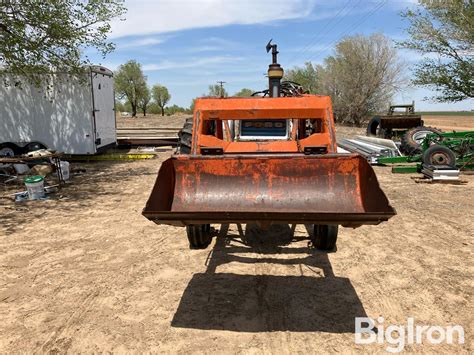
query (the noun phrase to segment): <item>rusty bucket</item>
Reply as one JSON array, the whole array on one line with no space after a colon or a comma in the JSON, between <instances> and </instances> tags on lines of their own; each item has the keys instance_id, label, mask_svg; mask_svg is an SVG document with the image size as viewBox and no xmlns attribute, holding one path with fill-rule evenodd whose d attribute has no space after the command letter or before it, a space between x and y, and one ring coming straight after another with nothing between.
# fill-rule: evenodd
<instances>
[{"instance_id":1,"label":"rusty bucket","mask_svg":"<svg viewBox=\"0 0 474 355\"><path fill-rule=\"evenodd\" d=\"M280 154L271 156L245 155L205 156L175 156L165 161L160 168L155 185L143 211L143 215L156 223L183 226L193 224L222 223L261 223L340 224L344 226L356 227L365 224L377 224L388 219L396 213L380 188L373 169L364 158L354 154L300 155L289 154L285 155Z\"/></svg>"}]
</instances>

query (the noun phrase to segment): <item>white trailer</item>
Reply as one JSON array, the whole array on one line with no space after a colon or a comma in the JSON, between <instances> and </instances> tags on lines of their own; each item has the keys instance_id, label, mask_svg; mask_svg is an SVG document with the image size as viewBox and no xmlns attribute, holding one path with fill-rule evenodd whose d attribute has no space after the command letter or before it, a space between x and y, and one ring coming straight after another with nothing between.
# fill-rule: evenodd
<instances>
[{"instance_id":1,"label":"white trailer","mask_svg":"<svg viewBox=\"0 0 474 355\"><path fill-rule=\"evenodd\" d=\"M113 73L109 69L99 66L90 66L82 79L66 74L55 74L48 76L50 86L43 82L39 88L23 79L18 85L17 79L5 74L0 81L0 154L6 155L13 150L16 155L40 147L45 147L69 154L94 154L106 148L116 144L116 124L114 102L114 90Z\"/></svg>"}]
</instances>

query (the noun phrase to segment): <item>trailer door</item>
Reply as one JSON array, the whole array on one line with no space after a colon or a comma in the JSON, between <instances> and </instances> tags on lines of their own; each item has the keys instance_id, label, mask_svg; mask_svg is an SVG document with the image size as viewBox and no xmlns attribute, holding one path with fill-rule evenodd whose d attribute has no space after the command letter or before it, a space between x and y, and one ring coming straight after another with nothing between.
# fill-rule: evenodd
<instances>
[{"instance_id":1,"label":"trailer door","mask_svg":"<svg viewBox=\"0 0 474 355\"><path fill-rule=\"evenodd\" d=\"M116 143L116 123L114 107L114 97L113 76L91 71L92 81L93 109L94 110L95 138L96 149Z\"/></svg>"}]
</instances>

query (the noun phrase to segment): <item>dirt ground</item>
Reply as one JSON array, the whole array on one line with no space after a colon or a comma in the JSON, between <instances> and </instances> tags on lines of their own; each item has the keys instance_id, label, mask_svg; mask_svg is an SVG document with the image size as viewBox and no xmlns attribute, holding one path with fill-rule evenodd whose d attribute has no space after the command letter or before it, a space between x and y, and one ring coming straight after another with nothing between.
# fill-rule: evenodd
<instances>
[{"instance_id":1,"label":"dirt ground","mask_svg":"<svg viewBox=\"0 0 474 355\"><path fill-rule=\"evenodd\" d=\"M186 118L191 117L193 115L180 114L182 115L165 116L149 114L145 117L140 115L135 118L129 117L125 117L117 116L117 128L149 128L172 127L181 128L184 123Z\"/></svg>"},{"instance_id":2,"label":"dirt ground","mask_svg":"<svg viewBox=\"0 0 474 355\"><path fill-rule=\"evenodd\" d=\"M182 115L166 116L155 115L139 116L136 118L117 116L117 128L142 127L182 127L186 118L192 116L183 114ZM455 130L457 131L470 130L474 130L474 112L472 115L460 116L449 116L425 115L422 118L426 126L430 126L438 128L445 131ZM354 134L355 131L358 134L365 134L365 128L350 128L349 135ZM346 127L342 127L343 130Z\"/></svg>"},{"instance_id":3,"label":"dirt ground","mask_svg":"<svg viewBox=\"0 0 474 355\"><path fill-rule=\"evenodd\" d=\"M469 116L434 116L423 116L424 123L426 126L430 126L438 128L444 131L448 131L452 130L461 131L474 130L474 113Z\"/></svg>"},{"instance_id":4,"label":"dirt ground","mask_svg":"<svg viewBox=\"0 0 474 355\"><path fill-rule=\"evenodd\" d=\"M283 228L273 228L266 232L240 231L235 224L217 229L211 245L207 250L189 250L184 228L157 225L140 216L160 165L171 153L167 151L159 154L156 159L124 162L73 163L72 168L86 168L85 174L74 176L69 184L50 200L15 203L4 197L19 187L0 187L0 352L134 352L149 351L171 353L269 353L384 352L387 344L354 345L354 316L385 317L384 325L407 324L407 317L414 317L416 325L463 325L466 335L465 345L405 345L407 351L454 353L472 353L473 309L473 285L474 175L462 175L467 185L416 184L410 175L393 175L388 167L375 167L379 182L398 214L386 223L354 229L340 228L337 252L325 253L309 248L308 233L304 226L297 226L293 236ZM349 134L351 128L339 128L339 135Z\"/></svg>"}]
</instances>

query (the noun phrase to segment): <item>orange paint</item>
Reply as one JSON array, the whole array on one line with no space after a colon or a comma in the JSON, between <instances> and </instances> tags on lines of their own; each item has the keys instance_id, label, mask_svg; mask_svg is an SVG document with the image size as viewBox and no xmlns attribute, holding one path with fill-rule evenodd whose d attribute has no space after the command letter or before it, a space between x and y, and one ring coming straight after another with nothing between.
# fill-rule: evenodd
<instances>
[{"instance_id":1,"label":"orange paint","mask_svg":"<svg viewBox=\"0 0 474 355\"><path fill-rule=\"evenodd\" d=\"M193 127L191 154L176 155L163 162L151 195L143 212L146 217L155 222L181 226L214 223L275 223L338 224L355 227L365 224L377 224L388 219L396 213L379 186L373 169L364 158L356 154L336 154L336 138L330 98L325 96L304 95L300 97L263 98L204 98L196 100ZM232 141L228 121L269 120L291 120L293 125L288 140L278 140ZM316 151L323 147L321 154L303 154L308 147ZM203 147L208 153L219 152L215 155L201 155Z\"/></svg>"},{"instance_id":2,"label":"orange paint","mask_svg":"<svg viewBox=\"0 0 474 355\"><path fill-rule=\"evenodd\" d=\"M197 99L195 104L194 127L192 149L192 154L200 154L202 147L222 148L225 153L262 153L266 152L273 153L293 153L304 152L304 147L315 146L326 146L329 153L334 153L336 149L334 123L330 98L326 96L308 95L297 97L263 98L258 97L246 98L203 98ZM223 135L221 125L217 125L217 129L213 136L207 133L208 121L235 120L261 120L268 119L292 120L293 126L291 137L292 141L273 140L253 142L243 141L229 142L230 134ZM296 139L296 132L303 132L305 127L297 127L307 120L320 120L320 132L314 133L307 137Z\"/></svg>"}]
</instances>

